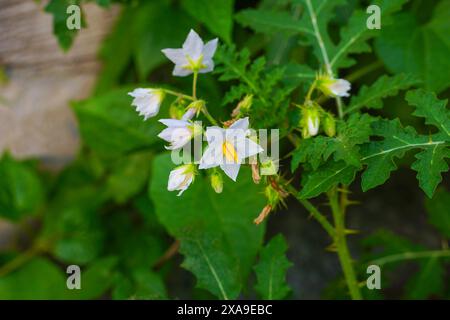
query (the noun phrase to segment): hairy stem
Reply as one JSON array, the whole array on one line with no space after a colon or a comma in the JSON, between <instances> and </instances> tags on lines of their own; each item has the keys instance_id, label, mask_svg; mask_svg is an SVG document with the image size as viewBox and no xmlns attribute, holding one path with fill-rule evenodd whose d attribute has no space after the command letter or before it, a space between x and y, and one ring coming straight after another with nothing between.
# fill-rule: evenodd
<instances>
[{"instance_id":1,"label":"hairy stem","mask_svg":"<svg viewBox=\"0 0 450 320\"><path fill-rule=\"evenodd\" d=\"M37 255L41 253L45 252L45 250L43 246L38 243L22 253L10 261L3 265L0 269L0 277L6 276L6 275L15 270L24 264Z\"/></svg>"},{"instance_id":2,"label":"hairy stem","mask_svg":"<svg viewBox=\"0 0 450 320\"><path fill-rule=\"evenodd\" d=\"M193 101L193 100L196 100L191 96L184 94L171 90L166 89L162 89L165 93L181 98Z\"/></svg>"},{"instance_id":3,"label":"hairy stem","mask_svg":"<svg viewBox=\"0 0 450 320\"><path fill-rule=\"evenodd\" d=\"M335 188L334 190L330 191L328 195L330 201L330 205L332 210L336 233L335 239L335 243L341 266L343 270L344 276L352 299L357 300L361 300L362 298L360 290L358 284L353 266L351 256L347 244L345 232L344 212L342 212L339 204L338 197L338 192Z\"/></svg>"}]
</instances>

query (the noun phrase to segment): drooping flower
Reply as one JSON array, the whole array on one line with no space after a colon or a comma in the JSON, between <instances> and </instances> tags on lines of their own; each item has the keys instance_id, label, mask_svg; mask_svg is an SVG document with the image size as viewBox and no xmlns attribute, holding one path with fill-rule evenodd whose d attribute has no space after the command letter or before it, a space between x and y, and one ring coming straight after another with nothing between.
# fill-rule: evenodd
<instances>
[{"instance_id":1,"label":"drooping flower","mask_svg":"<svg viewBox=\"0 0 450 320\"><path fill-rule=\"evenodd\" d=\"M200 161L199 169L206 169L219 166L232 180L236 181L237 176L241 165L244 160L263 151L263 148L255 142L248 138L248 131L249 122L248 118L243 118L232 124L227 130L216 126L207 128L206 133L206 137L208 142L208 146L203 155Z\"/></svg>"},{"instance_id":2,"label":"drooping flower","mask_svg":"<svg viewBox=\"0 0 450 320\"><path fill-rule=\"evenodd\" d=\"M160 119L159 121L168 127L157 136L171 144L165 148L171 150L175 150L179 149L188 143L195 135L200 134L202 130L201 126L186 120L166 119Z\"/></svg>"},{"instance_id":3,"label":"drooping flower","mask_svg":"<svg viewBox=\"0 0 450 320\"><path fill-rule=\"evenodd\" d=\"M344 79L336 79L326 74L319 74L316 79L317 88L322 91L325 95L333 97L346 97L350 96L351 83Z\"/></svg>"},{"instance_id":4,"label":"drooping flower","mask_svg":"<svg viewBox=\"0 0 450 320\"><path fill-rule=\"evenodd\" d=\"M192 164L185 164L187 165L182 165L176 168L170 172L167 189L170 191L176 191L174 190L180 191L177 196L180 196L189 186L193 182L195 174L195 166Z\"/></svg>"},{"instance_id":5,"label":"drooping flower","mask_svg":"<svg viewBox=\"0 0 450 320\"><path fill-rule=\"evenodd\" d=\"M168 48L161 51L166 55L166 57L172 61L175 65L173 72L173 76L187 76L195 72L204 73L211 72L214 68L214 63L212 59L217 48L218 40L217 38L210 41L205 44L198 34L193 30L191 29L182 47L183 48L175 49Z\"/></svg>"},{"instance_id":6,"label":"drooping flower","mask_svg":"<svg viewBox=\"0 0 450 320\"><path fill-rule=\"evenodd\" d=\"M306 105L306 106L302 107L302 117L301 121L302 133L303 138L308 138L317 135L319 130L320 122L320 111L319 107L314 104Z\"/></svg>"},{"instance_id":7,"label":"drooping flower","mask_svg":"<svg viewBox=\"0 0 450 320\"><path fill-rule=\"evenodd\" d=\"M165 96L165 92L160 89L150 89L138 88L133 91L128 93L129 95L133 97L132 105L136 107L136 111L141 115L144 116L144 120L146 120L150 117L156 116L159 111L160 106Z\"/></svg>"}]
</instances>

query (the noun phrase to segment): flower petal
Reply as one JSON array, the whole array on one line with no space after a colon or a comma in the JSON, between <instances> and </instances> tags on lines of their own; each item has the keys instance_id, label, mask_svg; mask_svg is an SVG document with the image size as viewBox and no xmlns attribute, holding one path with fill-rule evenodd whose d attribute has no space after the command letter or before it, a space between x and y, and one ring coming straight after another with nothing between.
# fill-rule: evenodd
<instances>
[{"instance_id":1,"label":"flower petal","mask_svg":"<svg viewBox=\"0 0 450 320\"><path fill-rule=\"evenodd\" d=\"M241 164L239 163L236 164L224 163L220 165L221 169L225 172L225 174L229 177L234 181L236 181L239 171Z\"/></svg>"},{"instance_id":2,"label":"flower petal","mask_svg":"<svg viewBox=\"0 0 450 320\"><path fill-rule=\"evenodd\" d=\"M218 38L216 38L208 42L204 45L202 55L203 53L203 59L206 60L211 60L215 53L217 48L218 42Z\"/></svg>"},{"instance_id":3,"label":"flower petal","mask_svg":"<svg viewBox=\"0 0 450 320\"><path fill-rule=\"evenodd\" d=\"M161 50L165 56L175 64L178 65L184 65L188 64L188 61L182 49L176 49L169 48Z\"/></svg>"},{"instance_id":4,"label":"flower petal","mask_svg":"<svg viewBox=\"0 0 450 320\"><path fill-rule=\"evenodd\" d=\"M213 146L208 146L206 150L205 150L201 159L200 160L199 169L207 169L218 166L219 164L223 162L223 156L220 148Z\"/></svg>"},{"instance_id":5,"label":"flower petal","mask_svg":"<svg viewBox=\"0 0 450 320\"><path fill-rule=\"evenodd\" d=\"M170 119L161 119L158 121L169 127L187 127L189 124L190 123L184 120Z\"/></svg>"},{"instance_id":6,"label":"flower petal","mask_svg":"<svg viewBox=\"0 0 450 320\"><path fill-rule=\"evenodd\" d=\"M204 44L202 40L198 34L193 30L191 29L183 45L183 51L184 55L188 55L192 60L197 60L201 55L203 50Z\"/></svg>"},{"instance_id":7,"label":"flower petal","mask_svg":"<svg viewBox=\"0 0 450 320\"><path fill-rule=\"evenodd\" d=\"M173 70L172 75L175 76L184 77L189 75L193 73L194 72L190 69L186 68L183 66L179 65L175 65L174 69Z\"/></svg>"},{"instance_id":8,"label":"flower petal","mask_svg":"<svg viewBox=\"0 0 450 320\"><path fill-rule=\"evenodd\" d=\"M230 129L238 129L247 130L249 126L249 118L247 117L240 119L233 123L229 128Z\"/></svg>"},{"instance_id":9,"label":"flower petal","mask_svg":"<svg viewBox=\"0 0 450 320\"><path fill-rule=\"evenodd\" d=\"M265 150L258 144L250 139L246 138L243 139L240 139L236 141L236 150L238 154L239 158L241 160L255 155Z\"/></svg>"}]
</instances>

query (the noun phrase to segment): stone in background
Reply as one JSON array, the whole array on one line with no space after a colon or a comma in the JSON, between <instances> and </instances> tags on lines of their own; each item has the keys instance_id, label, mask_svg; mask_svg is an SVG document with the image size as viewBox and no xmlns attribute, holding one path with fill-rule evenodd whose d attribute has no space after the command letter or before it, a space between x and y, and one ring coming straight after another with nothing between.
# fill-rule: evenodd
<instances>
[{"instance_id":1,"label":"stone in background","mask_svg":"<svg viewBox=\"0 0 450 320\"><path fill-rule=\"evenodd\" d=\"M7 149L18 158L39 157L50 161L55 164L66 162L76 154L79 143L75 119L69 107L69 101L88 97L93 86L100 67L97 54L102 40L108 33L118 12L118 8L103 9L94 4L83 5L87 23L87 28L80 31L71 49L66 54L61 50L52 32L52 16L43 11L47 1L40 2L17 0L1 0L0 5L0 64L7 72L9 80L7 84L0 87L0 153Z\"/></svg>"}]
</instances>

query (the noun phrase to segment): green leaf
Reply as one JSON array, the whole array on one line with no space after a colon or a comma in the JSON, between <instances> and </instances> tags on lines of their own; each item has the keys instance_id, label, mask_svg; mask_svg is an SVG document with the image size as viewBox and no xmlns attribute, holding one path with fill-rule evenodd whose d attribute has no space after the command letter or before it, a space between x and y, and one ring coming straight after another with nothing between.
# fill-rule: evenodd
<instances>
[{"instance_id":1,"label":"green leaf","mask_svg":"<svg viewBox=\"0 0 450 320\"><path fill-rule=\"evenodd\" d=\"M100 96L91 98L83 101L74 103L73 108L78 119L79 123L80 134L87 145L102 155L106 155L115 156L135 150L149 147L157 141L157 135L161 126L150 121L144 122L131 105L132 99L127 93L132 90L128 88L121 88Z\"/></svg>"},{"instance_id":2,"label":"green leaf","mask_svg":"<svg viewBox=\"0 0 450 320\"><path fill-rule=\"evenodd\" d=\"M136 13L132 16L133 24L126 29L130 32L130 27L135 36L135 42L133 46L133 56L136 62L140 79L145 79L149 73L157 67L166 62L170 64L172 63L162 54L161 50L167 48L180 48L194 22L183 11L175 6L167 4L165 1L146 1L138 6Z\"/></svg>"},{"instance_id":3,"label":"green leaf","mask_svg":"<svg viewBox=\"0 0 450 320\"><path fill-rule=\"evenodd\" d=\"M223 247L224 243L221 239L203 233L202 235L193 237L184 237L181 242L180 252L186 257L182 266L197 276L197 286L206 289L222 300L236 299L240 293L241 287L240 280L238 276L238 266L232 255L227 249Z\"/></svg>"},{"instance_id":4,"label":"green leaf","mask_svg":"<svg viewBox=\"0 0 450 320\"><path fill-rule=\"evenodd\" d=\"M117 161L111 170L111 174L107 177L106 185L107 193L112 196L117 203L122 204L142 190L147 183L150 171L152 154L148 152L138 152L122 158Z\"/></svg>"},{"instance_id":5,"label":"green leaf","mask_svg":"<svg viewBox=\"0 0 450 320\"><path fill-rule=\"evenodd\" d=\"M403 72L412 73L421 77L424 81L426 88L435 91L439 93L449 87L450 83L450 73L445 71L450 69L450 61L448 57L450 54L450 39L448 35L450 28L450 21L447 14L450 9L450 0L442 0L435 8L431 20L422 25L418 23L413 15L409 13L400 14L395 17L395 23L390 26L383 27L384 31L375 44L379 56L391 71L397 73Z\"/></svg>"},{"instance_id":6,"label":"green leaf","mask_svg":"<svg viewBox=\"0 0 450 320\"><path fill-rule=\"evenodd\" d=\"M363 86L360 90L357 95L352 97L351 102L345 113L350 113L363 108L368 108L381 109L383 106L382 98L396 95L400 90L404 90L420 82L417 77L406 74L399 74L391 77L385 75L377 79L377 81L370 86Z\"/></svg>"},{"instance_id":7,"label":"green leaf","mask_svg":"<svg viewBox=\"0 0 450 320\"><path fill-rule=\"evenodd\" d=\"M86 299L84 300L100 298L105 294L107 290L111 288L113 281L113 273L118 261L116 257L107 257L96 260L85 269L81 267L81 290L67 290L66 293L68 299Z\"/></svg>"},{"instance_id":8,"label":"green leaf","mask_svg":"<svg viewBox=\"0 0 450 320\"><path fill-rule=\"evenodd\" d=\"M450 239L450 194L447 190L443 189L439 189L436 193L432 199L427 199L425 203L428 215L428 219L431 224L438 229L441 234Z\"/></svg>"},{"instance_id":9,"label":"green leaf","mask_svg":"<svg viewBox=\"0 0 450 320\"><path fill-rule=\"evenodd\" d=\"M420 262L420 270L406 283L405 289L406 297L409 299L417 300L429 298L432 295L439 295L443 293L444 287L445 271L441 263L438 258L431 258Z\"/></svg>"},{"instance_id":10,"label":"green leaf","mask_svg":"<svg viewBox=\"0 0 450 320\"><path fill-rule=\"evenodd\" d=\"M306 199L315 197L341 183L348 186L354 179L357 168L347 164L343 161L336 162L330 160L325 165L321 166L318 170L307 173L304 179L302 188L298 195L303 199Z\"/></svg>"},{"instance_id":11,"label":"green leaf","mask_svg":"<svg viewBox=\"0 0 450 320\"><path fill-rule=\"evenodd\" d=\"M68 290L66 284L66 277L60 269L56 265L46 258L37 257L31 260L19 269L12 273L0 278L0 299L5 300L25 300L64 299Z\"/></svg>"},{"instance_id":12,"label":"green leaf","mask_svg":"<svg viewBox=\"0 0 450 320\"><path fill-rule=\"evenodd\" d=\"M450 141L450 111L446 107L448 100L439 100L434 93L426 91L422 89L417 89L419 90L409 91L406 96L406 99L409 104L415 106L416 109L413 115L425 118L425 123L429 125L433 125L446 135L446 139Z\"/></svg>"},{"instance_id":13,"label":"green leaf","mask_svg":"<svg viewBox=\"0 0 450 320\"><path fill-rule=\"evenodd\" d=\"M10 155L6 153L0 159L0 216L16 221L27 215L37 213L37 211L44 201L44 193L43 186L37 173L29 166L24 163L13 160Z\"/></svg>"},{"instance_id":14,"label":"green leaf","mask_svg":"<svg viewBox=\"0 0 450 320\"><path fill-rule=\"evenodd\" d=\"M78 5L80 8L81 18L81 26L82 28L86 27L80 4L80 0L51 0L45 8L45 11L53 15L53 32L57 38L60 46L66 52L71 46L79 30L75 29L71 30L67 27L66 22L69 16L66 12L67 8L71 5Z\"/></svg>"},{"instance_id":15,"label":"green leaf","mask_svg":"<svg viewBox=\"0 0 450 320\"><path fill-rule=\"evenodd\" d=\"M237 22L246 27L249 27L258 32L270 34L281 32L294 34L299 33L311 33L311 30L305 28L300 25L298 19L295 19L290 13L283 11L279 12L265 9L246 9L239 12L235 16Z\"/></svg>"},{"instance_id":16,"label":"green leaf","mask_svg":"<svg viewBox=\"0 0 450 320\"><path fill-rule=\"evenodd\" d=\"M216 1L204 0L182 0L182 6L192 17L201 22L208 28L210 32L222 38L225 42L230 43L233 26L233 14L234 0L220 0Z\"/></svg>"},{"instance_id":17,"label":"green leaf","mask_svg":"<svg viewBox=\"0 0 450 320\"><path fill-rule=\"evenodd\" d=\"M411 168L417 171L417 177L420 187L424 190L428 197L432 198L433 195L436 188L442 180L441 173L449 170L448 164L445 158L450 158L450 148L440 145L434 145L434 146L423 151L415 155L417 159L412 165Z\"/></svg>"},{"instance_id":18,"label":"green leaf","mask_svg":"<svg viewBox=\"0 0 450 320\"><path fill-rule=\"evenodd\" d=\"M262 298L268 300L283 299L291 291L286 282L286 275L287 271L293 264L286 258L285 254L288 247L283 235L278 235L271 239L261 252L259 262L254 268L257 279L257 283L255 288Z\"/></svg>"},{"instance_id":19,"label":"green leaf","mask_svg":"<svg viewBox=\"0 0 450 320\"><path fill-rule=\"evenodd\" d=\"M346 26L343 27L340 32L340 41L335 48L333 46L329 49L330 53L330 63L333 70L350 67L355 64L355 60L349 57L350 54L362 53L371 51L371 47L367 41L377 36L384 32L384 28L392 22L391 15L400 10L402 7L408 0L379 0L371 2L372 5L377 5L380 9L382 17L381 16L382 30L372 30L367 27L367 21L369 14L361 10L355 10L352 14Z\"/></svg>"},{"instance_id":20,"label":"green leaf","mask_svg":"<svg viewBox=\"0 0 450 320\"><path fill-rule=\"evenodd\" d=\"M309 163L315 171L322 163L327 161L332 154L335 161L343 160L349 165L357 167L361 167L360 158L360 145L368 141L371 133L371 124L375 119L367 114L352 114L347 121L339 121L337 127L337 135L334 137L319 136L305 140L294 150L291 165L291 169L294 171L300 163Z\"/></svg>"},{"instance_id":21,"label":"green leaf","mask_svg":"<svg viewBox=\"0 0 450 320\"><path fill-rule=\"evenodd\" d=\"M137 14L139 7L135 7L125 6L122 10L113 29L106 39L103 42L99 54L102 61L102 70L98 76L95 91L96 95L102 94L117 86L124 71L130 63L134 46L130 44L130 39L128 35L130 31L130 26L132 26L135 20L135 15Z\"/></svg>"},{"instance_id":22,"label":"green leaf","mask_svg":"<svg viewBox=\"0 0 450 320\"><path fill-rule=\"evenodd\" d=\"M201 249L191 242L196 240L203 244L203 236L205 232L214 234L219 245L229 249L227 260L237 259L238 272L234 272L230 279L221 279L230 283L230 287L235 288L234 282L238 279L245 280L250 272L252 264L261 245L264 231L264 227L257 227L253 224L253 220L259 213L265 204L261 188L253 183L248 168L242 168L236 183L225 179L223 193L217 195L211 187L208 180L201 176L197 176L193 184L179 197L173 192L167 192L167 181L170 171L176 166L171 163L170 155L165 154L156 157L153 162L153 176L150 182L150 196L154 202L156 213L160 221L172 236L181 239L189 236L191 247L195 249L192 256L185 250L186 258L197 260L204 263L204 256L195 254ZM217 295L217 284L208 289ZM212 265L217 265L217 261L211 261ZM230 296L236 296L233 289ZM204 275L196 274L197 278ZM217 257L223 260L223 257Z\"/></svg>"},{"instance_id":23,"label":"green leaf","mask_svg":"<svg viewBox=\"0 0 450 320\"><path fill-rule=\"evenodd\" d=\"M426 136L418 135L412 127L403 128L398 120L380 120L372 124L373 132L374 135L384 137L384 140L378 141L373 141L363 146L361 150L362 157L361 160L367 167L362 176L362 190L366 191L384 183L389 177L391 172L397 168L393 159L403 157L405 153L410 150L435 148L437 146L442 146L446 143L442 139L442 135L436 135ZM430 158L423 154L419 163L425 165L422 161ZM434 166L434 173L439 171L442 165ZM431 177L426 184L436 180L436 178ZM428 185L426 192L431 191ZM420 165L416 164L415 167Z\"/></svg>"},{"instance_id":24,"label":"green leaf","mask_svg":"<svg viewBox=\"0 0 450 320\"><path fill-rule=\"evenodd\" d=\"M44 224L41 236L47 242L51 245L50 249L57 258L67 263L85 264L95 259L100 253L103 246L104 236L104 231L102 227L98 210L100 206L104 203L105 197L99 190L91 186L87 185L75 188L69 185L59 190L47 211L44 217Z\"/></svg>"}]
</instances>

